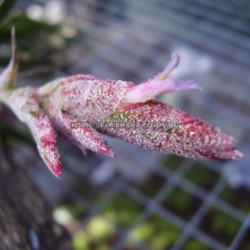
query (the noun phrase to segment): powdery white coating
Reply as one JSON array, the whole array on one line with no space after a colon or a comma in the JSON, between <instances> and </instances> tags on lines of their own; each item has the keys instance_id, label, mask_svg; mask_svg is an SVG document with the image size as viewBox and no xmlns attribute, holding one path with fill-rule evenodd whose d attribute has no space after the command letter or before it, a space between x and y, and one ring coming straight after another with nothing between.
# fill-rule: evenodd
<instances>
[{"instance_id":1,"label":"powdery white coating","mask_svg":"<svg viewBox=\"0 0 250 250\"><path fill-rule=\"evenodd\" d=\"M52 92L51 98L56 105L62 110L80 119L91 121L99 121L104 118L115 112L121 101L124 97L124 95L133 84L129 82L99 79L92 76L77 75L68 78L61 82L53 93Z\"/></svg>"},{"instance_id":2,"label":"powdery white coating","mask_svg":"<svg viewBox=\"0 0 250 250\"><path fill-rule=\"evenodd\" d=\"M12 35L12 58L9 65L0 76L0 100L6 103L18 117L22 121L28 125L35 139L39 153L50 170L59 178L62 173L61 163L56 143L56 130L72 143L84 151L89 149L112 157L116 155L98 132L121 139L143 148L169 153L191 158L207 159L239 159L244 155L234 148L235 140L221 131L218 127L211 126L192 116L178 109L156 101L148 101L155 96L165 93L195 88L200 89L198 84L190 80L178 80L166 79L167 75L176 68L179 62L179 56L174 54L170 63L160 74L140 85L135 85L130 82L100 79L89 75L78 75L57 79L39 88L26 87L10 91L15 82L17 70L17 62L14 35ZM126 127L106 126L97 126L93 124L108 124L114 122L126 124Z\"/></svg>"},{"instance_id":3,"label":"powdery white coating","mask_svg":"<svg viewBox=\"0 0 250 250\"><path fill-rule=\"evenodd\" d=\"M62 113L60 109L56 106L48 99L44 101L44 105L43 103L44 108L49 116L54 126L58 132L73 144L85 152L87 148L95 152L105 154L111 157L116 156L111 147L109 147L105 141L97 131L91 127L86 123L81 122L70 115ZM75 124L79 124L79 127L74 127Z\"/></svg>"},{"instance_id":4,"label":"powdery white coating","mask_svg":"<svg viewBox=\"0 0 250 250\"><path fill-rule=\"evenodd\" d=\"M143 130L150 131L158 130L158 131L170 129L176 126L181 123L184 118L191 117L182 111L162 103L155 101L149 101L136 107L121 113L117 113L112 115L104 121L109 121L120 120L126 123L130 122L133 123L137 123L137 127Z\"/></svg>"},{"instance_id":5,"label":"powdery white coating","mask_svg":"<svg viewBox=\"0 0 250 250\"><path fill-rule=\"evenodd\" d=\"M178 126L169 127L149 127L141 126L134 128L125 128L113 127L100 129L101 132L106 134L129 142L140 147L147 149L156 150L161 152L175 154L190 158L197 158L201 159L210 158L217 159L221 158L228 159L237 159L243 156L241 152L233 148L235 144L235 140L231 137L223 133L216 127L211 126L198 119L193 118L186 113L173 107L154 101L149 101L129 111L124 112L123 116L127 117L125 121L148 121L155 122L160 124L166 122L168 124L170 120L174 121L178 119L179 123L173 123Z\"/></svg>"},{"instance_id":6,"label":"powdery white coating","mask_svg":"<svg viewBox=\"0 0 250 250\"><path fill-rule=\"evenodd\" d=\"M56 142L56 134L50 121L48 117L43 110L40 109L38 104L39 98L36 93L36 88L27 87L25 88L21 88L14 91L5 102L13 111L18 117L21 121L27 124L30 129L33 136L36 142L39 153L46 164L53 173L59 178L62 174L62 170L59 153L58 152Z\"/></svg>"}]
</instances>

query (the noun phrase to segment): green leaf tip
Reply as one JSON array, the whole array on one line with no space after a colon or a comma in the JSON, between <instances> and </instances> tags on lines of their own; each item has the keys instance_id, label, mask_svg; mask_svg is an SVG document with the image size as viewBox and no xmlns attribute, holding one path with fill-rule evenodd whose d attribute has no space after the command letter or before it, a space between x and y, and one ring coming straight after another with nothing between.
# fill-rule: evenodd
<instances>
[{"instance_id":1,"label":"green leaf tip","mask_svg":"<svg viewBox=\"0 0 250 250\"><path fill-rule=\"evenodd\" d=\"M13 27L11 31L12 50L12 54L11 59L8 66L4 69L0 75L0 90L10 90L14 88L17 80L18 72L18 62L17 49L15 32L15 28Z\"/></svg>"}]
</instances>

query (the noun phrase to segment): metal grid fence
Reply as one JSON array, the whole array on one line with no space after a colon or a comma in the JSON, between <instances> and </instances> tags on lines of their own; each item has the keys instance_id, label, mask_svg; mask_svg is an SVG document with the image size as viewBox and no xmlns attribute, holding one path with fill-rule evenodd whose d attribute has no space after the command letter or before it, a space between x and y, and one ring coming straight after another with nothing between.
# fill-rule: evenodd
<instances>
[{"instance_id":1,"label":"metal grid fence","mask_svg":"<svg viewBox=\"0 0 250 250\"><path fill-rule=\"evenodd\" d=\"M111 1L90 1L86 2L72 1L68 6L65 20L71 21L73 15L75 24L86 32L92 49L77 61L65 74L81 73L92 74L103 78L118 79L139 82L152 76L162 69L173 51L176 50L183 54L184 71L177 73L177 77L191 78L202 84L205 91L176 94L170 97L166 96L165 101L178 107L213 124L219 124L225 132L230 133L240 141L239 147L246 155L245 160L237 162L198 161L140 151L130 145L113 142L115 150L120 147L118 154L127 154L128 163L119 157L115 164L100 156L92 155L86 158L66 144L62 143L64 155L63 159L66 170L64 176L60 181L51 179L43 171L44 166L39 162L37 169L30 171L45 193L53 202L55 206L67 199L84 207L86 213L78 220L84 228L94 216L100 215L115 226L116 236L111 245L113 250L128 249L157 249L146 240L136 238L134 233L139 226L156 218L172 228L178 236L169 246L165 245L161 249L248 249L247 243L250 239L250 194L248 180L250 176L248 156L250 137L250 103L249 99L250 59L250 7L248 1L207 1L203 0L153 1L123 1L119 2ZM132 205L139 209L134 219L126 223L119 219L115 220L106 215L105 211L120 195L124 196L128 207ZM222 217L231 234L223 230L215 232L209 222L215 215L214 211ZM173 207L175 195L182 195L179 199L188 197L188 203L193 205L187 211ZM151 157L155 158L149 167L139 166L144 157L149 162ZM163 229L155 233L167 238L171 232L167 231ZM99 174L102 182L94 183L94 176ZM150 185L151 182L154 192L146 190L143 185ZM228 189L233 198L228 200L226 194ZM127 167L118 168L122 160ZM80 57L78 49L75 56L72 50L72 57ZM233 191L228 183L238 188ZM135 158L128 159L136 151ZM113 164L119 169L109 168ZM78 188L86 190L81 193ZM185 67L190 70L185 72Z\"/></svg>"}]
</instances>

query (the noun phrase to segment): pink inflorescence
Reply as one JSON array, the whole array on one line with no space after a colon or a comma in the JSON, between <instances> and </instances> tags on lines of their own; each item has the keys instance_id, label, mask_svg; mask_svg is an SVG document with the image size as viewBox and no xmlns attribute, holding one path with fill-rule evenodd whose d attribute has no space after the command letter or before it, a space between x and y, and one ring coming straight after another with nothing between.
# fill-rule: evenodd
<instances>
[{"instance_id":1,"label":"pink inflorescence","mask_svg":"<svg viewBox=\"0 0 250 250\"><path fill-rule=\"evenodd\" d=\"M26 87L13 90L13 82L17 73L17 63L14 37L12 59L9 65L0 76L0 100L9 106L21 121L27 124L36 141L38 150L45 163L58 178L62 175L62 169L56 141L57 132L79 148L84 152L88 149L112 157L116 155L110 146L106 143L101 134L104 134L124 140L142 148L179 155L190 158L205 159L239 159L244 155L234 147L236 143L232 137L222 133L218 127L212 126L172 106L152 100L155 96L190 89L202 89L197 83L191 80L175 80L167 77L171 71L177 67L180 59L177 54L173 54L170 64L158 75L139 85L135 85L130 82L100 79L89 75L78 75L57 79L39 88Z\"/></svg>"}]
</instances>

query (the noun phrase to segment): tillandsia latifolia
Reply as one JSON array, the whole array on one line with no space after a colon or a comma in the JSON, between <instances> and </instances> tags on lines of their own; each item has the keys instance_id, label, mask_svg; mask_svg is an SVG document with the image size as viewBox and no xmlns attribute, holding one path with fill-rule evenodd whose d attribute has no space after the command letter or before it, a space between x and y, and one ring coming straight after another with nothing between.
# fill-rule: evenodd
<instances>
[{"instance_id":1,"label":"tillandsia latifolia","mask_svg":"<svg viewBox=\"0 0 250 250\"><path fill-rule=\"evenodd\" d=\"M18 62L14 29L12 35L12 57L9 64L0 75L0 100L10 108L22 122L27 124L36 142L39 153L45 163L56 177L61 177L62 169L56 138L58 133L84 152L88 149L112 157L116 156L113 149L106 143L101 134L121 139L143 148L177 155L190 158L203 159L239 159L244 155L234 147L236 143L232 137L225 134L216 126L212 126L172 106L153 100L158 95L189 89L202 89L199 85L191 80L175 80L167 77L178 65L180 57L173 53L170 63L161 73L139 85L135 85L131 82L101 79L90 75L76 75L56 79L40 87L30 87L14 88L18 73Z\"/></svg>"}]
</instances>

